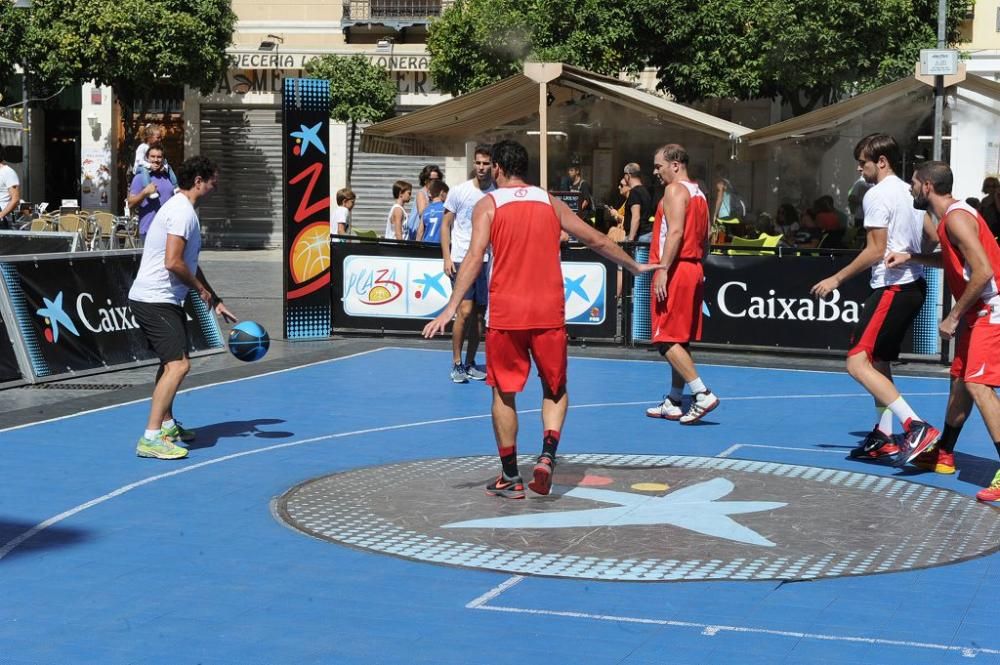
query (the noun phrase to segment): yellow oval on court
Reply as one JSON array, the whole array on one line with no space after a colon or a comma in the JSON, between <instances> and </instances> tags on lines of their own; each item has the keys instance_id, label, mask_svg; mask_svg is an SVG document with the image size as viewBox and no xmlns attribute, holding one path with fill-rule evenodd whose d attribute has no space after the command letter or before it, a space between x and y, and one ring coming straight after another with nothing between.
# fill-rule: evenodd
<instances>
[{"instance_id":1,"label":"yellow oval on court","mask_svg":"<svg viewBox=\"0 0 1000 665\"><path fill-rule=\"evenodd\" d=\"M665 491L669 489L669 485L662 483L636 483L631 485L631 488L638 491L651 492Z\"/></svg>"}]
</instances>

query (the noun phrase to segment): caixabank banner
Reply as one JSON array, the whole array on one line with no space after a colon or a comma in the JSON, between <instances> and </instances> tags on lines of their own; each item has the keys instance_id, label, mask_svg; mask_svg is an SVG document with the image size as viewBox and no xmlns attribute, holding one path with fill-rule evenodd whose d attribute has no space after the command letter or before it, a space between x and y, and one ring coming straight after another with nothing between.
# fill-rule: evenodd
<instances>
[{"instance_id":1,"label":"caixabank banner","mask_svg":"<svg viewBox=\"0 0 1000 665\"><path fill-rule=\"evenodd\" d=\"M452 294L451 278L445 274L439 248L429 245L395 243L391 245L372 243L332 243L332 272L333 328L342 330L417 331L443 310ZM616 268L588 249L565 249L562 255L562 262L567 330L571 336L594 338L613 338L616 333L615 308L608 301L608 275L616 275Z\"/></svg>"},{"instance_id":2,"label":"caixabank banner","mask_svg":"<svg viewBox=\"0 0 1000 665\"><path fill-rule=\"evenodd\" d=\"M329 118L330 104L329 81L317 79L288 78L283 81L283 118L284 246L284 314L286 339L302 339L328 337L330 333L330 274L329 225L330 213Z\"/></svg>"},{"instance_id":3,"label":"caixabank banner","mask_svg":"<svg viewBox=\"0 0 1000 665\"><path fill-rule=\"evenodd\" d=\"M103 369L155 360L155 357L128 306L128 295L140 258L138 252L107 255L74 255L70 258L48 258L0 264L5 290L15 316L17 331L30 365L30 373L36 378ZM224 349L221 333L214 315L198 297L189 297L185 304L188 320L189 353L193 354Z\"/></svg>"}]
</instances>

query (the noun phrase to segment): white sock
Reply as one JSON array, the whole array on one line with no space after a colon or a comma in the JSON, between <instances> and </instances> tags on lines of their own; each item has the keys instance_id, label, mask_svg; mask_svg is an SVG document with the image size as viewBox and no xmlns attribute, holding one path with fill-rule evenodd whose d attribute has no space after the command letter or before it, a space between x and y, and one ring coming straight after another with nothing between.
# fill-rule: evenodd
<instances>
[{"instance_id":1,"label":"white sock","mask_svg":"<svg viewBox=\"0 0 1000 665\"><path fill-rule=\"evenodd\" d=\"M174 426L176 421L172 418L168 420L164 420L162 423L162 428L164 429L168 429Z\"/></svg>"},{"instance_id":2,"label":"white sock","mask_svg":"<svg viewBox=\"0 0 1000 665\"><path fill-rule=\"evenodd\" d=\"M151 430L147 429L144 434L144 438L151 441L155 440L159 434L159 430Z\"/></svg>"},{"instance_id":3,"label":"white sock","mask_svg":"<svg viewBox=\"0 0 1000 665\"><path fill-rule=\"evenodd\" d=\"M919 420L915 412L907 403L901 396L888 405L888 408L895 417L905 426L909 420Z\"/></svg>"},{"instance_id":4,"label":"white sock","mask_svg":"<svg viewBox=\"0 0 1000 665\"><path fill-rule=\"evenodd\" d=\"M889 436L892 436L893 416L893 412L887 407L876 407L878 423L877 428L883 433Z\"/></svg>"},{"instance_id":5,"label":"white sock","mask_svg":"<svg viewBox=\"0 0 1000 665\"><path fill-rule=\"evenodd\" d=\"M704 383L699 376L694 379L686 384L688 388L693 395L697 395L698 393L705 392L707 389Z\"/></svg>"}]
</instances>

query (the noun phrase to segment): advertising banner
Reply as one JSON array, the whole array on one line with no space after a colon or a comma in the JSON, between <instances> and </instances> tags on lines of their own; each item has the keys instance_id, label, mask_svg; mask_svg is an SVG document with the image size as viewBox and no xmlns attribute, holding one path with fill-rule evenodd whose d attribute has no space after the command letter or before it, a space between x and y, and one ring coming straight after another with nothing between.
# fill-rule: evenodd
<instances>
[{"instance_id":1,"label":"advertising banner","mask_svg":"<svg viewBox=\"0 0 1000 665\"><path fill-rule=\"evenodd\" d=\"M284 331L287 339L303 339L325 337L330 335L330 257L329 246L330 193L329 124L330 97L328 80L289 78L283 81L283 172L284 194L283 246L284 250Z\"/></svg>"},{"instance_id":2,"label":"advertising banner","mask_svg":"<svg viewBox=\"0 0 1000 665\"><path fill-rule=\"evenodd\" d=\"M417 331L443 310L452 294L451 280L444 272L439 248L433 245L382 245L375 243L332 243L332 272L333 328L342 330ZM563 249L562 262L565 292L567 330L571 336L594 338L614 338L617 330L616 309L608 287L609 276L616 277L618 269L588 249Z\"/></svg>"},{"instance_id":3,"label":"advertising banner","mask_svg":"<svg viewBox=\"0 0 1000 665\"><path fill-rule=\"evenodd\" d=\"M17 323L17 328L35 378L135 364L156 359L128 306L127 296L141 255L131 252L126 254L93 255L23 261L0 264ZM195 353L224 348L222 337L215 317L198 297L189 297L185 307L188 317L189 352Z\"/></svg>"},{"instance_id":4,"label":"advertising banner","mask_svg":"<svg viewBox=\"0 0 1000 665\"><path fill-rule=\"evenodd\" d=\"M18 364L12 341L7 329L7 325L4 319L2 310L0 310L0 384L21 379L22 377Z\"/></svg>"}]
</instances>

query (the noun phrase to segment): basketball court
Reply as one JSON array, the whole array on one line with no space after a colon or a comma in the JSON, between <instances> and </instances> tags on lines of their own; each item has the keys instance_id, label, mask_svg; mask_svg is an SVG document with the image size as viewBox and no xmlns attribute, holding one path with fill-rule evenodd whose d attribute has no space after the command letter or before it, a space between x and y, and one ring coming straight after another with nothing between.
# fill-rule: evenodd
<instances>
[{"instance_id":1,"label":"basketball court","mask_svg":"<svg viewBox=\"0 0 1000 665\"><path fill-rule=\"evenodd\" d=\"M548 663L1000 663L993 601L1000 593L1000 514L973 499L997 468L996 454L978 414L969 419L957 446L957 474L950 476L846 459L873 421L871 398L845 373L703 364L701 373L723 403L699 425L687 427L643 415L665 390L667 367L650 354L634 359L570 357L570 407L552 496L510 502L485 496L482 488L497 472L487 385L448 382L449 352L437 343L415 348L383 348L185 390L174 409L198 435L186 460L167 462L136 458L132 449L148 410L148 400L114 403L84 413L0 430L3 469L0 487L0 661L7 663L487 663L527 660ZM900 377L896 382L917 412L940 425L949 385L944 378ZM534 378L520 399L522 474L540 448L539 390Z\"/></svg>"}]
</instances>

